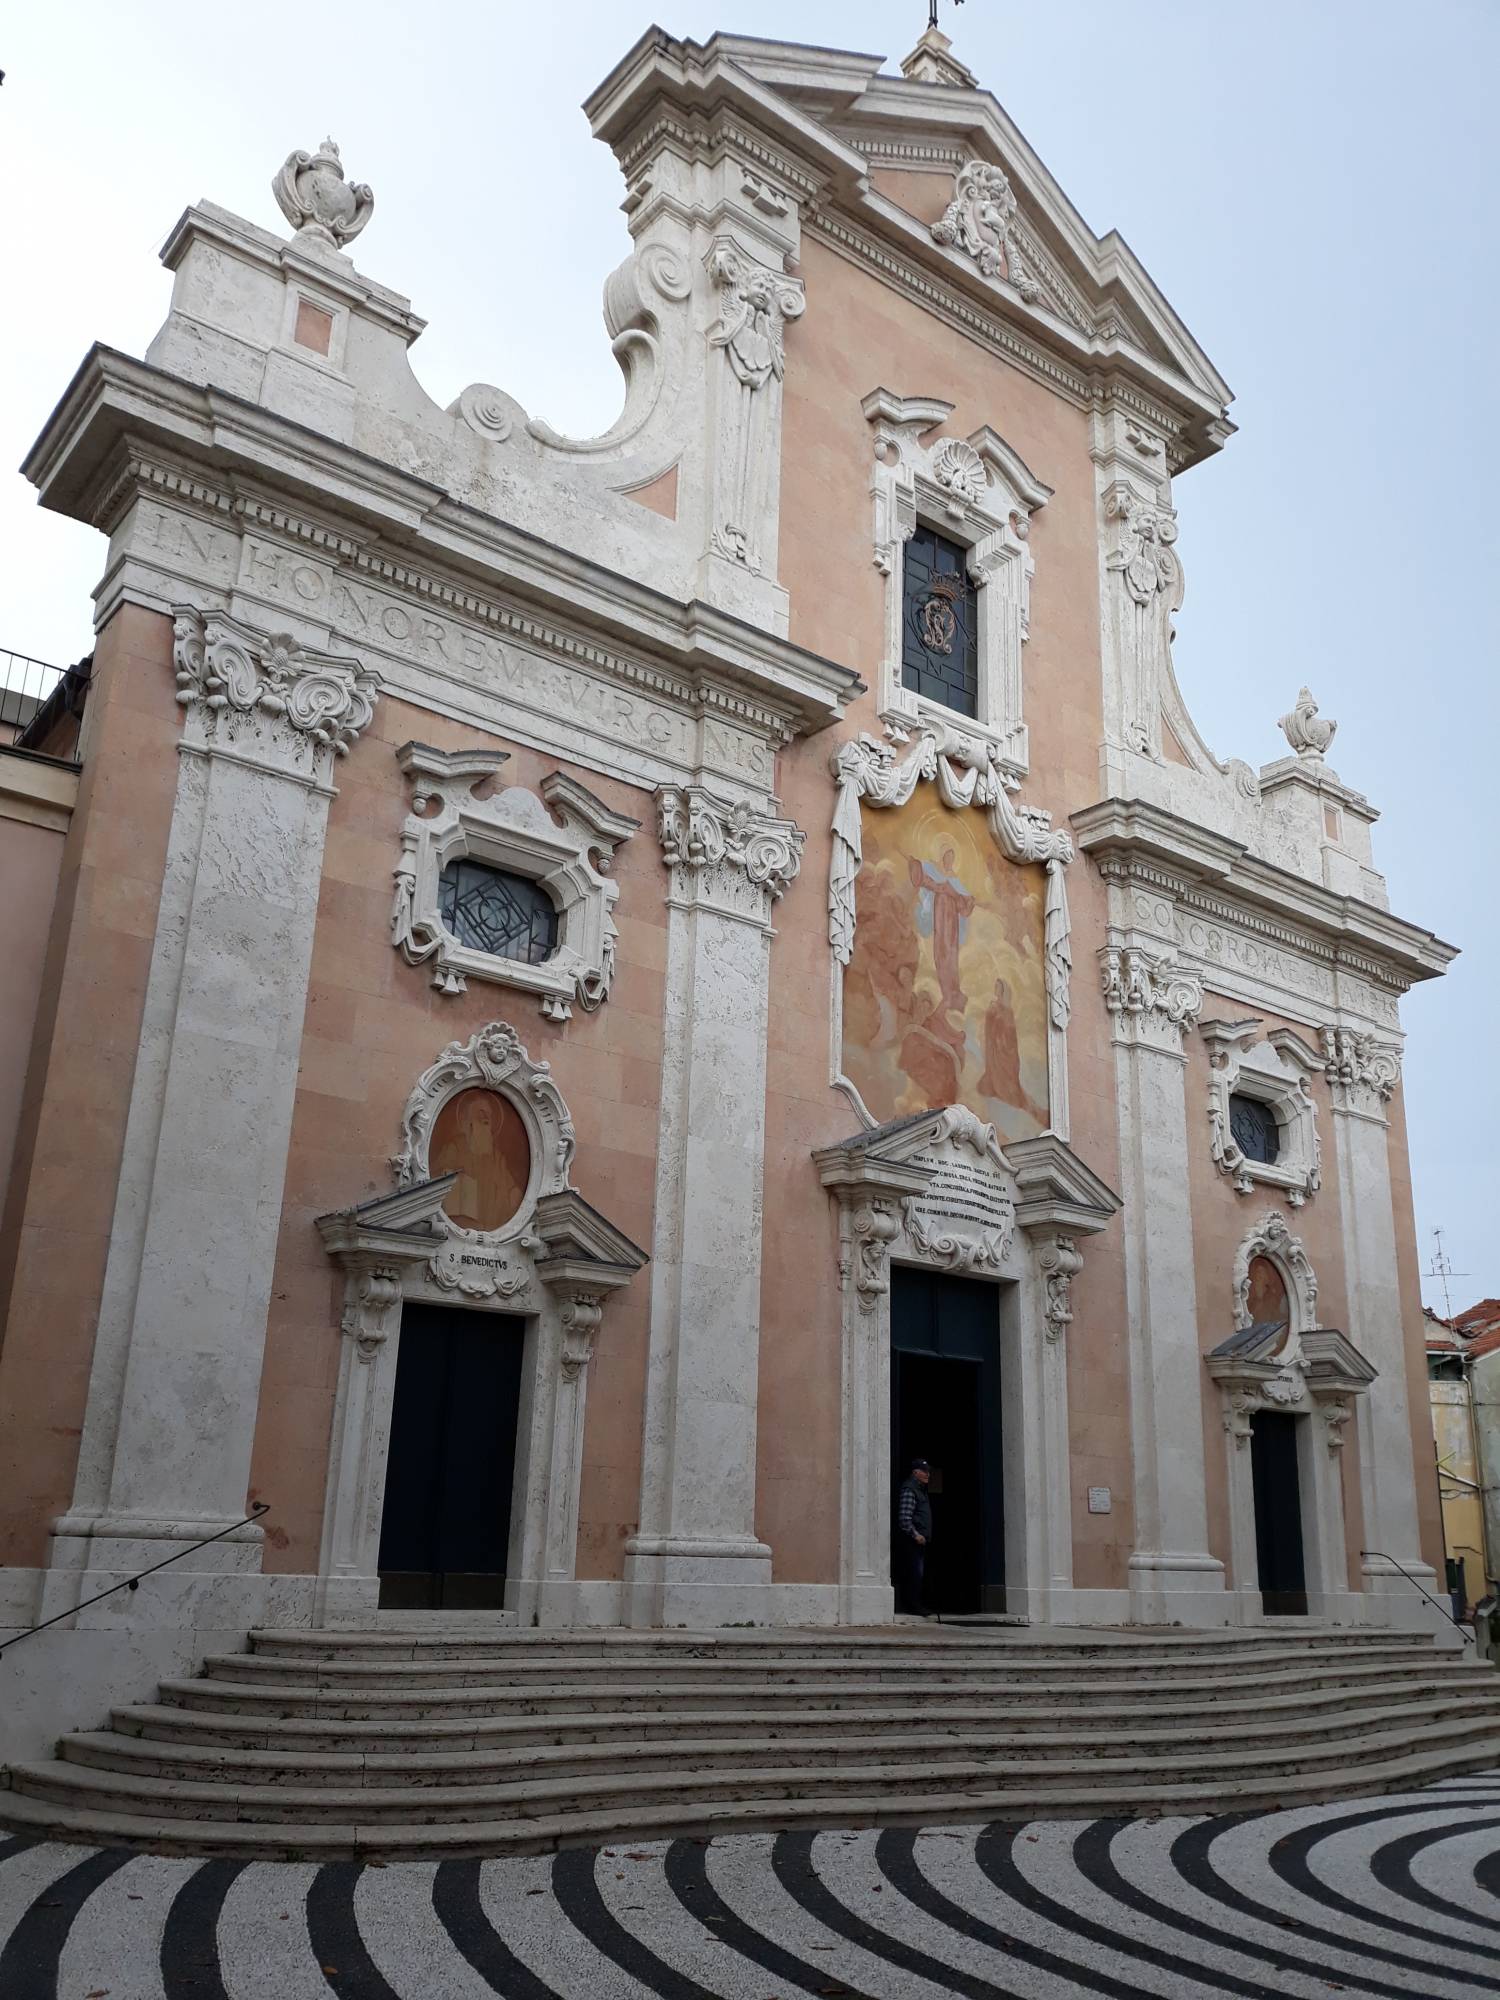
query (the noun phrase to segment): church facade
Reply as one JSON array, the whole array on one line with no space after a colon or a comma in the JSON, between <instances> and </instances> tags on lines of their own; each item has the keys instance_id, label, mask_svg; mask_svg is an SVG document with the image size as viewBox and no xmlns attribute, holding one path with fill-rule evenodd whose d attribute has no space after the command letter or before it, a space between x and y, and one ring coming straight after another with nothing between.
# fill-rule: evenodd
<instances>
[{"instance_id":1,"label":"church facade","mask_svg":"<svg viewBox=\"0 0 1500 2000\"><path fill-rule=\"evenodd\" d=\"M1172 485L1231 438L1226 384L1121 238L1093 235L1003 111L931 32L894 75L876 58L721 35L698 45L651 30L585 107L622 170L632 250L604 289L625 404L602 437L567 438L484 381L440 409L412 373L413 308L361 270L381 222L331 145L291 155L274 182L286 229L196 205L167 240L172 307L143 360L98 347L85 358L27 461L42 502L105 538L87 698L32 724L23 748L79 767L33 981L7 1031L26 1053L0 1254L0 1637L70 1610L123 1576L172 1562L14 1654L21 1734L34 1744L258 1626L879 1624L890 1620L893 1482L917 1453L933 1464L935 1608L1061 1624L1425 1623L1440 1548L1402 1104L1399 997L1453 951L1390 909L1370 851L1374 809L1329 763L1334 724L1284 690L1286 752L1259 766L1211 752L1183 706L1171 660L1184 574Z\"/></svg>"}]
</instances>

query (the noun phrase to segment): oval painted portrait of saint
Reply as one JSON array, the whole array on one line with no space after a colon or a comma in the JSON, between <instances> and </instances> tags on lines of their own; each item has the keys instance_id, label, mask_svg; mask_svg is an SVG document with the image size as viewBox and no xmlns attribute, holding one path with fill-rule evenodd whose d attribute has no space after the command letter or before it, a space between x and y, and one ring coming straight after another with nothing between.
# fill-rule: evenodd
<instances>
[{"instance_id":1,"label":"oval painted portrait of saint","mask_svg":"<svg viewBox=\"0 0 1500 2000\"><path fill-rule=\"evenodd\" d=\"M435 1120L429 1147L429 1175L435 1179L456 1171L458 1179L444 1202L444 1211L457 1226L482 1233L502 1229L517 1213L525 1197L531 1173L531 1147L521 1113L500 1093L478 1087L459 1092L445 1104Z\"/></svg>"}]
</instances>

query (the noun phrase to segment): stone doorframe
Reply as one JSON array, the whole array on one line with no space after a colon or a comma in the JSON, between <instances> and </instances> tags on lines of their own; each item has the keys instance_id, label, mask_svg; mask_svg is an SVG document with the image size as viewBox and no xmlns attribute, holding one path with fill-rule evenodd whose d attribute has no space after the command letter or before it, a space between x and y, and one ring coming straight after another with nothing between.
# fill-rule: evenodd
<instances>
[{"instance_id":1,"label":"stone doorframe","mask_svg":"<svg viewBox=\"0 0 1500 2000\"><path fill-rule=\"evenodd\" d=\"M505 1608L519 1625L567 1626L575 1622L577 1531L588 1365L607 1301L648 1261L645 1254L568 1184L574 1137L571 1121L544 1063L532 1064L511 1028L497 1022L449 1048L422 1077L408 1102L396 1172L409 1186L317 1219L328 1254L345 1273L342 1337L314 1615L318 1624L366 1624L379 1620L378 1557L403 1306L409 1300L519 1316L525 1321ZM427 1145L437 1115L452 1096L477 1085L496 1090L519 1111L532 1143L532 1176L518 1213L497 1232L458 1229L445 1214L442 1203L458 1176L427 1177Z\"/></svg>"},{"instance_id":2,"label":"stone doorframe","mask_svg":"<svg viewBox=\"0 0 1500 2000\"><path fill-rule=\"evenodd\" d=\"M1230 1525L1229 1585L1240 1624L1257 1624L1264 1618L1259 1587L1251 1449L1251 1418L1260 1411L1278 1411L1308 1420L1298 1425L1298 1468L1309 1617L1352 1624L1364 1620L1363 1599L1350 1589L1342 1472L1343 1432L1352 1412L1350 1398L1367 1394L1378 1373L1340 1330L1316 1326L1317 1281L1306 1252L1277 1210L1250 1231L1237 1253L1234 1275L1235 1332L1205 1357L1207 1369L1221 1391ZM1257 1256L1269 1259L1284 1279L1290 1319L1252 1325L1248 1305L1250 1261Z\"/></svg>"},{"instance_id":3,"label":"stone doorframe","mask_svg":"<svg viewBox=\"0 0 1500 2000\"><path fill-rule=\"evenodd\" d=\"M881 1125L813 1154L823 1185L838 1203L842 1328L841 1510L839 1618L845 1624L890 1623L894 1616L890 1568L890 1268L894 1262L995 1281L1004 1287L999 1309L1006 1502L1006 1608L1035 1621L1066 1622L1073 1614L1071 1493L1065 1334L1072 1320L1071 1284L1084 1265L1077 1239L1105 1228L1119 1198L1052 1132L1001 1147L993 1127L958 1105Z\"/></svg>"}]
</instances>

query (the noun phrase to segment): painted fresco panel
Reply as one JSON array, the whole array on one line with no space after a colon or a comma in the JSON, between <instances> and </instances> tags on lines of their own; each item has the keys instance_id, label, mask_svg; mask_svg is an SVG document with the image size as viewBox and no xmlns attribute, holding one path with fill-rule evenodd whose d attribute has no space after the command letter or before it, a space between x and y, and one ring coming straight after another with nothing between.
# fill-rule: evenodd
<instances>
[{"instance_id":1,"label":"painted fresco panel","mask_svg":"<svg viewBox=\"0 0 1500 2000\"><path fill-rule=\"evenodd\" d=\"M1044 870L1006 861L980 811L951 811L924 785L905 807L863 812L863 865L857 882L858 916L854 952L845 976L843 1068L877 1122L956 1102L995 1124L1002 1142L1036 1135L1047 1123L1047 1024L1044 973Z\"/></svg>"}]
</instances>

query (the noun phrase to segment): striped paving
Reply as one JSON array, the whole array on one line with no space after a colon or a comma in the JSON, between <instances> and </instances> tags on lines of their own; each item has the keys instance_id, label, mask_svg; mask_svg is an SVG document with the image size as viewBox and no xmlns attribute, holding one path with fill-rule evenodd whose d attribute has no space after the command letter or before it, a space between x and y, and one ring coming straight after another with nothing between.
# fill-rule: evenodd
<instances>
[{"instance_id":1,"label":"striped paving","mask_svg":"<svg viewBox=\"0 0 1500 2000\"><path fill-rule=\"evenodd\" d=\"M787 2000L799 1993L863 2000L1061 2000L1100 1995L1126 2000L1347 1993L1417 2000L1500 1993L1500 1771L1395 1796L1265 1814L733 1836L571 1849L539 1858L392 1864L207 1861L0 1838L0 2000L539 2000Z\"/></svg>"}]
</instances>

